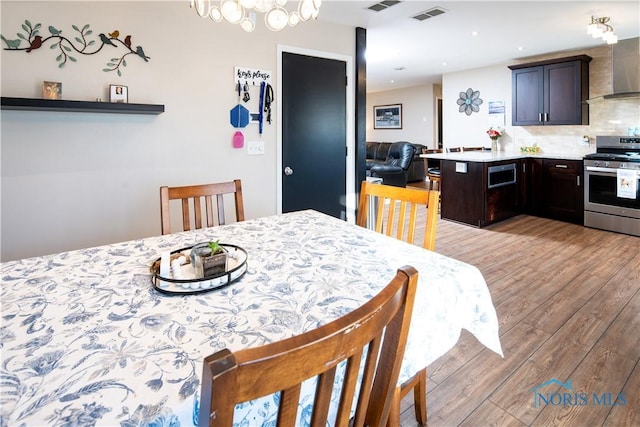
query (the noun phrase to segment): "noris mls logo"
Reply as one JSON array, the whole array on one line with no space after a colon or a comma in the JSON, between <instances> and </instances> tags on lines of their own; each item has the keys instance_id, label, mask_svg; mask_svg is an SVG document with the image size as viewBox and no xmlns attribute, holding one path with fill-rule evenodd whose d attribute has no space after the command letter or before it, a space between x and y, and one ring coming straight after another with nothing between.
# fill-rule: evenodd
<instances>
[{"instance_id":1,"label":"noris mls logo","mask_svg":"<svg viewBox=\"0 0 640 427\"><path fill-rule=\"evenodd\" d=\"M571 380L568 380L564 383L556 379L551 379L543 383L533 389L533 408L550 405L557 406L582 406L589 405L612 406L623 406L627 404L627 400L624 392L618 393L603 393L576 391L571 387ZM560 386L559 390L552 392L545 392L544 388L551 388L552 384Z\"/></svg>"}]
</instances>

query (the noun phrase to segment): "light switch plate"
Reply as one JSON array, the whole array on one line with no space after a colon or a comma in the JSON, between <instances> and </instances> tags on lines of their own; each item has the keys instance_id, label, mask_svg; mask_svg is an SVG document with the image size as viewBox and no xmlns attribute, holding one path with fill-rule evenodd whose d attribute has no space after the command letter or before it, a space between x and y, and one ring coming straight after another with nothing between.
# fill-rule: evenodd
<instances>
[{"instance_id":1,"label":"light switch plate","mask_svg":"<svg viewBox=\"0 0 640 427\"><path fill-rule=\"evenodd\" d=\"M247 154L250 155L264 155L265 147L264 145L264 141L249 141L247 144Z\"/></svg>"}]
</instances>

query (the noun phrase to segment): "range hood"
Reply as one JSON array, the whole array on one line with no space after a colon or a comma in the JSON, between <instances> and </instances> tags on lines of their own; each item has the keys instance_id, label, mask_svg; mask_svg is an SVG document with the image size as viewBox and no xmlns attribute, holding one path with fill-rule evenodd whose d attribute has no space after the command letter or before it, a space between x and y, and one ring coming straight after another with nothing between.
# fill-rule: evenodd
<instances>
[{"instance_id":1,"label":"range hood","mask_svg":"<svg viewBox=\"0 0 640 427\"><path fill-rule=\"evenodd\" d=\"M611 54L612 78L613 82L612 87L612 93L588 101L590 102L603 99L619 99L640 98L640 37L622 40L617 43L612 45Z\"/></svg>"}]
</instances>

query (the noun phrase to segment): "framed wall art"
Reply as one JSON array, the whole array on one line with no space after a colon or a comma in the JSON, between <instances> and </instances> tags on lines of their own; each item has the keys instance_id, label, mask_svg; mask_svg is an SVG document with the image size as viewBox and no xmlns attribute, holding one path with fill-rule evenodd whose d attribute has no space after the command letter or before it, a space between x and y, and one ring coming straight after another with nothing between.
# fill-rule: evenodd
<instances>
[{"instance_id":1,"label":"framed wall art","mask_svg":"<svg viewBox=\"0 0 640 427\"><path fill-rule=\"evenodd\" d=\"M115 103L128 103L128 90L127 86L119 85L110 85L110 102Z\"/></svg>"},{"instance_id":2,"label":"framed wall art","mask_svg":"<svg viewBox=\"0 0 640 427\"><path fill-rule=\"evenodd\" d=\"M402 104L394 104L388 105L374 106L374 129L402 129Z\"/></svg>"},{"instance_id":3,"label":"framed wall art","mask_svg":"<svg viewBox=\"0 0 640 427\"><path fill-rule=\"evenodd\" d=\"M61 99L62 89L62 82L56 82L44 81L43 86L42 97L45 99Z\"/></svg>"}]
</instances>

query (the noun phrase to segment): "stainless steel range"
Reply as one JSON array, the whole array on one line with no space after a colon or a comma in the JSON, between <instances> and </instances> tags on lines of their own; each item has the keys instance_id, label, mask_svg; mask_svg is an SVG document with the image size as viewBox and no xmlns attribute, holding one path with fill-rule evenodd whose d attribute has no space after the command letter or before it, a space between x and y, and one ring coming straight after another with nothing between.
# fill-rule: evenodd
<instances>
[{"instance_id":1,"label":"stainless steel range","mask_svg":"<svg viewBox=\"0 0 640 427\"><path fill-rule=\"evenodd\" d=\"M596 136L596 153L586 155L584 159L585 193L585 202L584 225L590 227L633 235L640 237L640 137L612 136Z\"/></svg>"}]
</instances>

